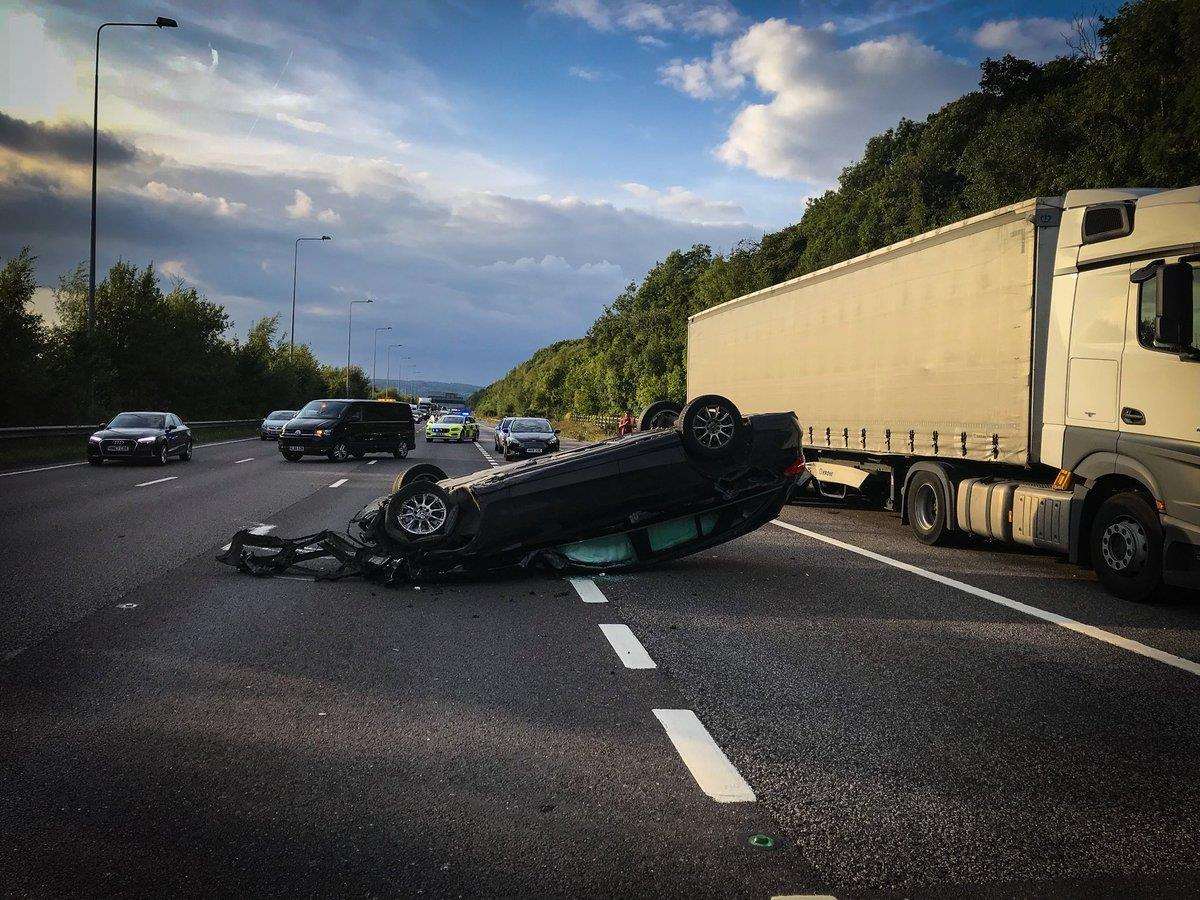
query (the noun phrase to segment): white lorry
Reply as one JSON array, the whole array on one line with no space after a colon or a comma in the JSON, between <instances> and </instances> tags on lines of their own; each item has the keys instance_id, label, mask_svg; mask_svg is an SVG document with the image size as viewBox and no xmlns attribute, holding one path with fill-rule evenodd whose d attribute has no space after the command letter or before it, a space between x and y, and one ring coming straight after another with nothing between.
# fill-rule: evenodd
<instances>
[{"instance_id":1,"label":"white lorry","mask_svg":"<svg viewBox=\"0 0 1200 900\"><path fill-rule=\"evenodd\" d=\"M815 486L827 495L860 494L902 514L920 540L938 544L961 532L1067 553L1072 562L1092 565L1107 589L1129 599L1145 599L1165 583L1200 589L1200 311L1200 187L1171 190L1073 190L1061 198L1035 198L942 228L706 310L689 318L687 395L724 394L745 414L791 408L799 417Z\"/></svg>"}]
</instances>

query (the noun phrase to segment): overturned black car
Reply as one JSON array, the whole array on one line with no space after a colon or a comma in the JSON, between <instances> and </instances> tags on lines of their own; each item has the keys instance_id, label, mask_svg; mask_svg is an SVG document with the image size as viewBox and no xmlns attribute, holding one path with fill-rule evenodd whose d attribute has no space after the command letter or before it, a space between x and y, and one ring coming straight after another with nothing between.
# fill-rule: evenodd
<instances>
[{"instance_id":1,"label":"overturned black car","mask_svg":"<svg viewBox=\"0 0 1200 900\"><path fill-rule=\"evenodd\" d=\"M793 413L759 414L744 419L731 401L714 394L693 399L682 411L657 403L641 419L646 431L458 478L448 478L436 465L415 465L398 478L392 494L373 501L352 519L353 537L330 531L289 539L240 531L217 558L252 574L267 575L299 570L325 579L364 574L390 583L457 571L479 571L514 565L537 566L555 570L618 571L674 559L746 534L777 515L804 466L798 426Z\"/></svg>"}]
</instances>

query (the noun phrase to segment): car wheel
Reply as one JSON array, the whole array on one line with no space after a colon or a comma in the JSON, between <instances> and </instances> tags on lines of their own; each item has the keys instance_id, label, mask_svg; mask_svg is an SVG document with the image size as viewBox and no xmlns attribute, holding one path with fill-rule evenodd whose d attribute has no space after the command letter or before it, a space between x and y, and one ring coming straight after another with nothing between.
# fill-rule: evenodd
<instances>
[{"instance_id":1,"label":"car wheel","mask_svg":"<svg viewBox=\"0 0 1200 900\"><path fill-rule=\"evenodd\" d=\"M683 409L680 405L671 401L659 401L647 407L639 416L637 430L644 431L671 428Z\"/></svg>"},{"instance_id":2,"label":"car wheel","mask_svg":"<svg viewBox=\"0 0 1200 900\"><path fill-rule=\"evenodd\" d=\"M407 457L409 451L406 446L402 446L394 449L393 452L393 456L398 459L403 459Z\"/></svg>"},{"instance_id":3,"label":"car wheel","mask_svg":"<svg viewBox=\"0 0 1200 900\"><path fill-rule=\"evenodd\" d=\"M448 492L433 481L414 480L397 491L388 501L384 524L385 532L395 540L406 543L430 543L446 537L452 531L456 518L457 510Z\"/></svg>"},{"instance_id":4,"label":"car wheel","mask_svg":"<svg viewBox=\"0 0 1200 900\"><path fill-rule=\"evenodd\" d=\"M930 472L918 472L912 478L906 491L905 504L909 524L917 538L924 543L931 545L943 544L948 539L947 514L950 502L942 481Z\"/></svg>"},{"instance_id":5,"label":"car wheel","mask_svg":"<svg viewBox=\"0 0 1200 900\"><path fill-rule=\"evenodd\" d=\"M165 440L159 447L154 461L157 466L166 466L168 462L168 449Z\"/></svg>"},{"instance_id":6,"label":"car wheel","mask_svg":"<svg viewBox=\"0 0 1200 900\"><path fill-rule=\"evenodd\" d=\"M88 457L88 463L93 466L101 466L103 462L103 458L98 458Z\"/></svg>"},{"instance_id":7,"label":"car wheel","mask_svg":"<svg viewBox=\"0 0 1200 900\"><path fill-rule=\"evenodd\" d=\"M1092 564L1104 587L1117 596L1130 601L1143 601L1152 597L1162 585L1163 532L1159 518L1147 499L1137 492L1122 492L1112 496L1103 502L1092 524L1090 539Z\"/></svg>"},{"instance_id":8,"label":"car wheel","mask_svg":"<svg viewBox=\"0 0 1200 900\"><path fill-rule=\"evenodd\" d=\"M694 456L714 460L727 458L736 452L742 443L745 427L738 409L729 399L716 395L704 395L690 402L679 416L676 427L680 430L685 449Z\"/></svg>"},{"instance_id":9,"label":"car wheel","mask_svg":"<svg viewBox=\"0 0 1200 900\"><path fill-rule=\"evenodd\" d=\"M392 489L393 494L409 484L418 481L439 481L448 477L447 473L436 465L426 463L414 465L399 475L393 480Z\"/></svg>"},{"instance_id":10,"label":"car wheel","mask_svg":"<svg viewBox=\"0 0 1200 900\"><path fill-rule=\"evenodd\" d=\"M362 460L366 455L365 451L358 450L353 452L352 455L355 460Z\"/></svg>"},{"instance_id":11,"label":"car wheel","mask_svg":"<svg viewBox=\"0 0 1200 900\"><path fill-rule=\"evenodd\" d=\"M350 456L350 449L348 443L344 440L339 439L330 449L327 454L329 459L336 462L345 462Z\"/></svg>"},{"instance_id":12,"label":"car wheel","mask_svg":"<svg viewBox=\"0 0 1200 900\"><path fill-rule=\"evenodd\" d=\"M192 450L193 444L190 442L184 446L184 447L180 454L181 461L190 461L192 454Z\"/></svg>"},{"instance_id":13,"label":"car wheel","mask_svg":"<svg viewBox=\"0 0 1200 900\"><path fill-rule=\"evenodd\" d=\"M283 451L281 455L286 461L293 462L297 462L301 460L303 455L304 454L292 451Z\"/></svg>"}]
</instances>

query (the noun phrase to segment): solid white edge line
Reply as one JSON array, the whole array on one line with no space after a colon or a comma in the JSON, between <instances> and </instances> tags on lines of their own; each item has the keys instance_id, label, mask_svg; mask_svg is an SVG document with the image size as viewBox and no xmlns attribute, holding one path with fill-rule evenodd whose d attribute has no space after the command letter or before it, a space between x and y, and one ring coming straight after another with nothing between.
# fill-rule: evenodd
<instances>
[{"instance_id":1,"label":"solid white edge line","mask_svg":"<svg viewBox=\"0 0 1200 900\"><path fill-rule=\"evenodd\" d=\"M336 488L341 486L345 484L348 480L348 478L342 478L327 486L331 488Z\"/></svg>"},{"instance_id":2,"label":"solid white edge line","mask_svg":"<svg viewBox=\"0 0 1200 900\"><path fill-rule=\"evenodd\" d=\"M1041 609L916 566L808 530L779 520L772 520L773 524L789 530L962 591L1108 644L1146 657L1196 675L1200 675L1200 663L1174 655L1145 644L1046 610Z\"/></svg>"},{"instance_id":3,"label":"solid white edge line","mask_svg":"<svg viewBox=\"0 0 1200 900\"><path fill-rule=\"evenodd\" d=\"M141 483L135 484L134 487L140 487L149 486L166 482L177 479L180 476L169 476L157 479Z\"/></svg>"},{"instance_id":4,"label":"solid white edge line","mask_svg":"<svg viewBox=\"0 0 1200 900\"><path fill-rule=\"evenodd\" d=\"M653 669L657 667L653 660L629 627L623 624L600 624L599 627L626 668L631 669Z\"/></svg>"},{"instance_id":5,"label":"solid white edge line","mask_svg":"<svg viewBox=\"0 0 1200 900\"><path fill-rule=\"evenodd\" d=\"M575 576L568 577L568 579L583 602L588 603L604 603L608 602L607 598L600 590L592 579Z\"/></svg>"},{"instance_id":6,"label":"solid white edge line","mask_svg":"<svg viewBox=\"0 0 1200 900\"><path fill-rule=\"evenodd\" d=\"M724 803L757 801L755 793L714 740L693 711L686 709L652 709L653 713L658 719L682 760L702 790L716 801Z\"/></svg>"},{"instance_id":7,"label":"solid white edge line","mask_svg":"<svg viewBox=\"0 0 1200 900\"><path fill-rule=\"evenodd\" d=\"M53 470L70 467L75 467L87 465L87 461L82 461L35 468L0 473L0 477L4 477L24 474L28 474ZM258 440L258 438L252 438L235 439L209 443L197 443L196 447L203 447L216 446L253 440Z\"/></svg>"}]
</instances>

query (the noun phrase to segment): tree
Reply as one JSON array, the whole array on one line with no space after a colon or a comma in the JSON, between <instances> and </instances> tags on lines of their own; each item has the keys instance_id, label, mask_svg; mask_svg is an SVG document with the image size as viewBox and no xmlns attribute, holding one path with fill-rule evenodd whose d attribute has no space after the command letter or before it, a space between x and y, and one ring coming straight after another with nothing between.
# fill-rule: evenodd
<instances>
[{"instance_id":1,"label":"tree","mask_svg":"<svg viewBox=\"0 0 1200 900\"><path fill-rule=\"evenodd\" d=\"M35 265L36 257L32 256L29 247L24 247L16 256L9 259L0 270L0 332L4 341L4 351L0 356L0 422L16 423L19 415L27 409L37 409L45 399L47 385L41 361L47 348L47 336L40 316L30 309L36 288Z\"/></svg>"}]
</instances>

